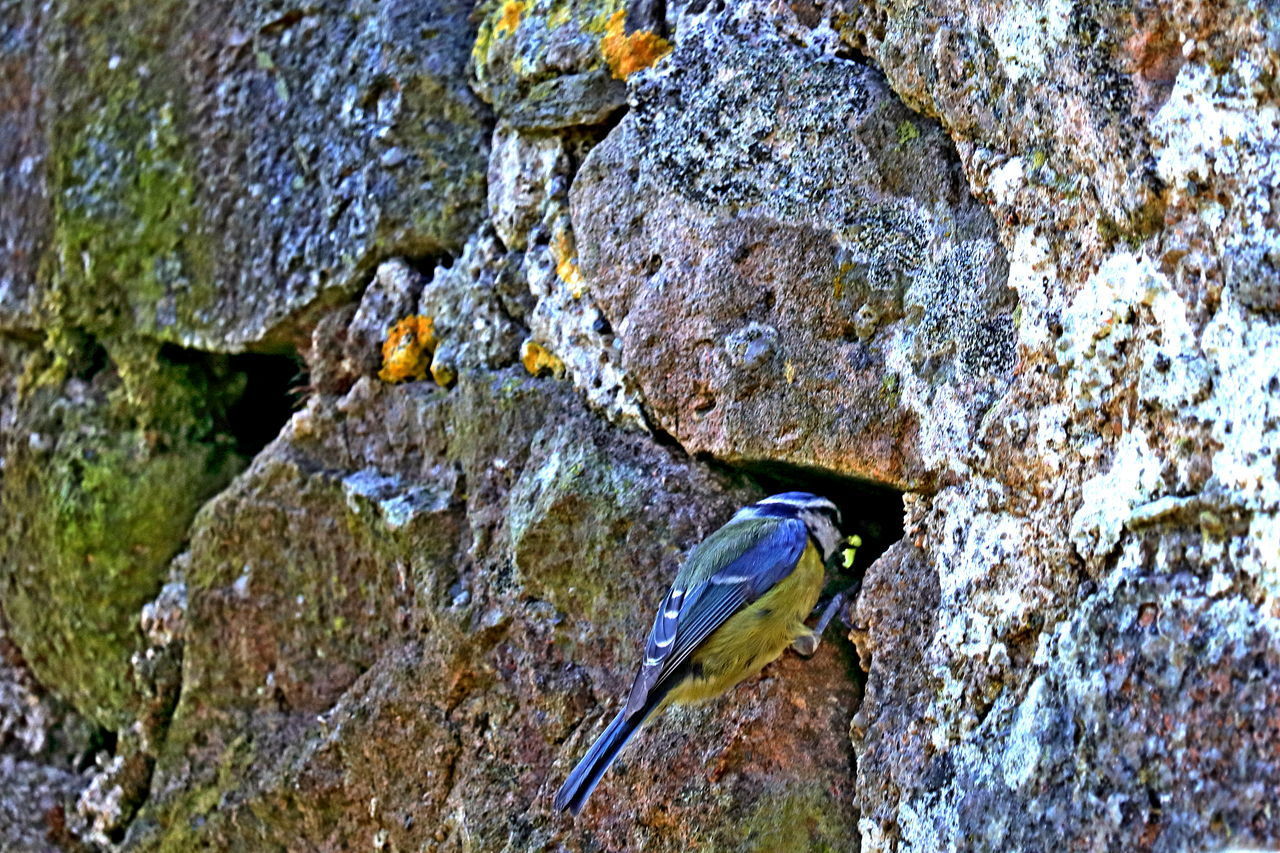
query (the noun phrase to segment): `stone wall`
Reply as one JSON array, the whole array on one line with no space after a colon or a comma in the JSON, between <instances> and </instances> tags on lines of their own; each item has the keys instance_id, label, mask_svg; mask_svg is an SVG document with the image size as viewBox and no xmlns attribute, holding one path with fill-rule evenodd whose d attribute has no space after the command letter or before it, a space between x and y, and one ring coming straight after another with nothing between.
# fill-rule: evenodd
<instances>
[{"instance_id":1,"label":"stone wall","mask_svg":"<svg viewBox=\"0 0 1280 853\"><path fill-rule=\"evenodd\" d=\"M360 849L448 851L1213 849L1280 845L1280 188L1280 12L1264 0L928 0L667 0L364 0L360 2L0 0L0 685L0 847L21 850ZM832 575L828 593L861 578L861 594L812 660L787 655L721 701L671 712L639 735L579 818L553 813L549 797L621 700L655 606L684 554L744 503L785 487L827 493L867 544L851 575Z\"/></svg>"}]
</instances>

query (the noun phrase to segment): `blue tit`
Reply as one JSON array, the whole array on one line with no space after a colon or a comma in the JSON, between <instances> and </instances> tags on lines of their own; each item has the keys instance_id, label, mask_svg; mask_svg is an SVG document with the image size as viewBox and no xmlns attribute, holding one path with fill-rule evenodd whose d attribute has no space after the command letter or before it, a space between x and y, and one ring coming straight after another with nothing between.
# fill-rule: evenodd
<instances>
[{"instance_id":1,"label":"blue tit","mask_svg":"<svg viewBox=\"0 0 1280 853\"><path fill-rule=\"evenodd\" d=\"M555 807L578 813L622 748L645 721L671 703L698 703L719 695L757 673L792 644L804 656L815 652L821 632L837 607L834 600L814 631L805 624L823 589L826 562L841 549L840 512L830 500L808 493L788 491L743 508L691 552L659 607L647 640L644 658L623 707L570 774L554 798Z\"/></svg>"}]
</instances>

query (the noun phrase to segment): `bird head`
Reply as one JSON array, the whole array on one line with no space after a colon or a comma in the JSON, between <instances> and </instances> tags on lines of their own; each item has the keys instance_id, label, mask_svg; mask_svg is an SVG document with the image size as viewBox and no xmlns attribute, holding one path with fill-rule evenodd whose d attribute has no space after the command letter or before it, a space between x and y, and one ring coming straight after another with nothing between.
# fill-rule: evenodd
<instances>
[{"instance_id":1,"label":"bird head","mask_svg":"<svg viewBox=\"0 0 1280 853\"><path fill-rule=\"evenodd\" d=\"M810 535L819 547L823 561L827 561L841 549L843 540L840 528L842 521L840 511L829 499L805 492L786 492L770 496L739 511L739 516L766 517L792 517L801 520L806 526Z\"/></svg>"}]
</instances>

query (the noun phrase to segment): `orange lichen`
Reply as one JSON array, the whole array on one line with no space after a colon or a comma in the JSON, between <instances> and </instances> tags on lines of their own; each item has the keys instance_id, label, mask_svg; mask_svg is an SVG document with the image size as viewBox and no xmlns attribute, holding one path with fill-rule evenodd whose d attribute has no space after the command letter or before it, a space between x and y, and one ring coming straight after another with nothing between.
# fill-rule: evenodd
<instances>
[{"instance_id":1,"label":"orange lichen","mask_svg":"<svg viewBox=\"0 0 1280 853\"><path fill-rule=\"evenodd\" d=\"M425 378L431 362L432 355L438 343L434 330L433 318L421 315L411 315L400 320L391 327L382 347L383 365L378 377L386 382L399 382L407 380L420 380Z\"/></svg>"},{"instance_id":2,"label":"orange lichen","mask_svg":"<svg viewBox=\"0 0 1280 853\"><path fill-rule=\"evenodd\" d=\"M565 367L563 361L541 344L531 339L526 339L521 347L521 361L527 371L534 376L549 374L559 378L563 375Z\"/></svg>"},{"instance_id":3,"label":"orange lichen","mask_svg":"<svg viewBox=\"0 0 1280 853\"><path fill-rule=\"evenodd\" d=\"M493 29L493 37L500 37L506 34L514 33L519 25L522 15L526 7L526 3L516 0L508 0L503 5L500 16Z\"/></svg>"},{"instance_id":4,"label":"orange lichen","mask_svg":"<svg viewBox=\"0 0 1280 853\"><path fill-rule=\"evenodd\" d=\"M620 8L608 19L605 36L601 40L601 51L614 78L624 80L634 72L651 66L671 51L672 45L665 39L651 31L639 30L629 34L625 33L625 8Z\"/></svg>"}]
</instances>

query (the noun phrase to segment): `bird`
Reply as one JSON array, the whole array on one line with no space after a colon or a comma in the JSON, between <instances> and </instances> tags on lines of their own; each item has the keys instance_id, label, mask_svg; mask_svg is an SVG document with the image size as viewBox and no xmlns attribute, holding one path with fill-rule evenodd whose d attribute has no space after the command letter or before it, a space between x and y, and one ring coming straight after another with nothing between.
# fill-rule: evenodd
<instances>
[{"instance_id":1,"label":"bird","mask_svg":"<svg viewBox=\"0 0 1280 853\"><path fill-rule=\"evenodd\" d=\"M695 704L719 696L775 660L791 645L806 658L817 650L822 632L844 598L840 594L831 601L812 631L805 624L823 589L826 564L843 546L840 511L832 501L811 493L795 491L772 495L745 507L691 551L660 604L647 639L643 658L622 708L581 759L554 796L554 808L578 814L618 754L644 722L671 704Z\"/></svg>"}]
</instances>

